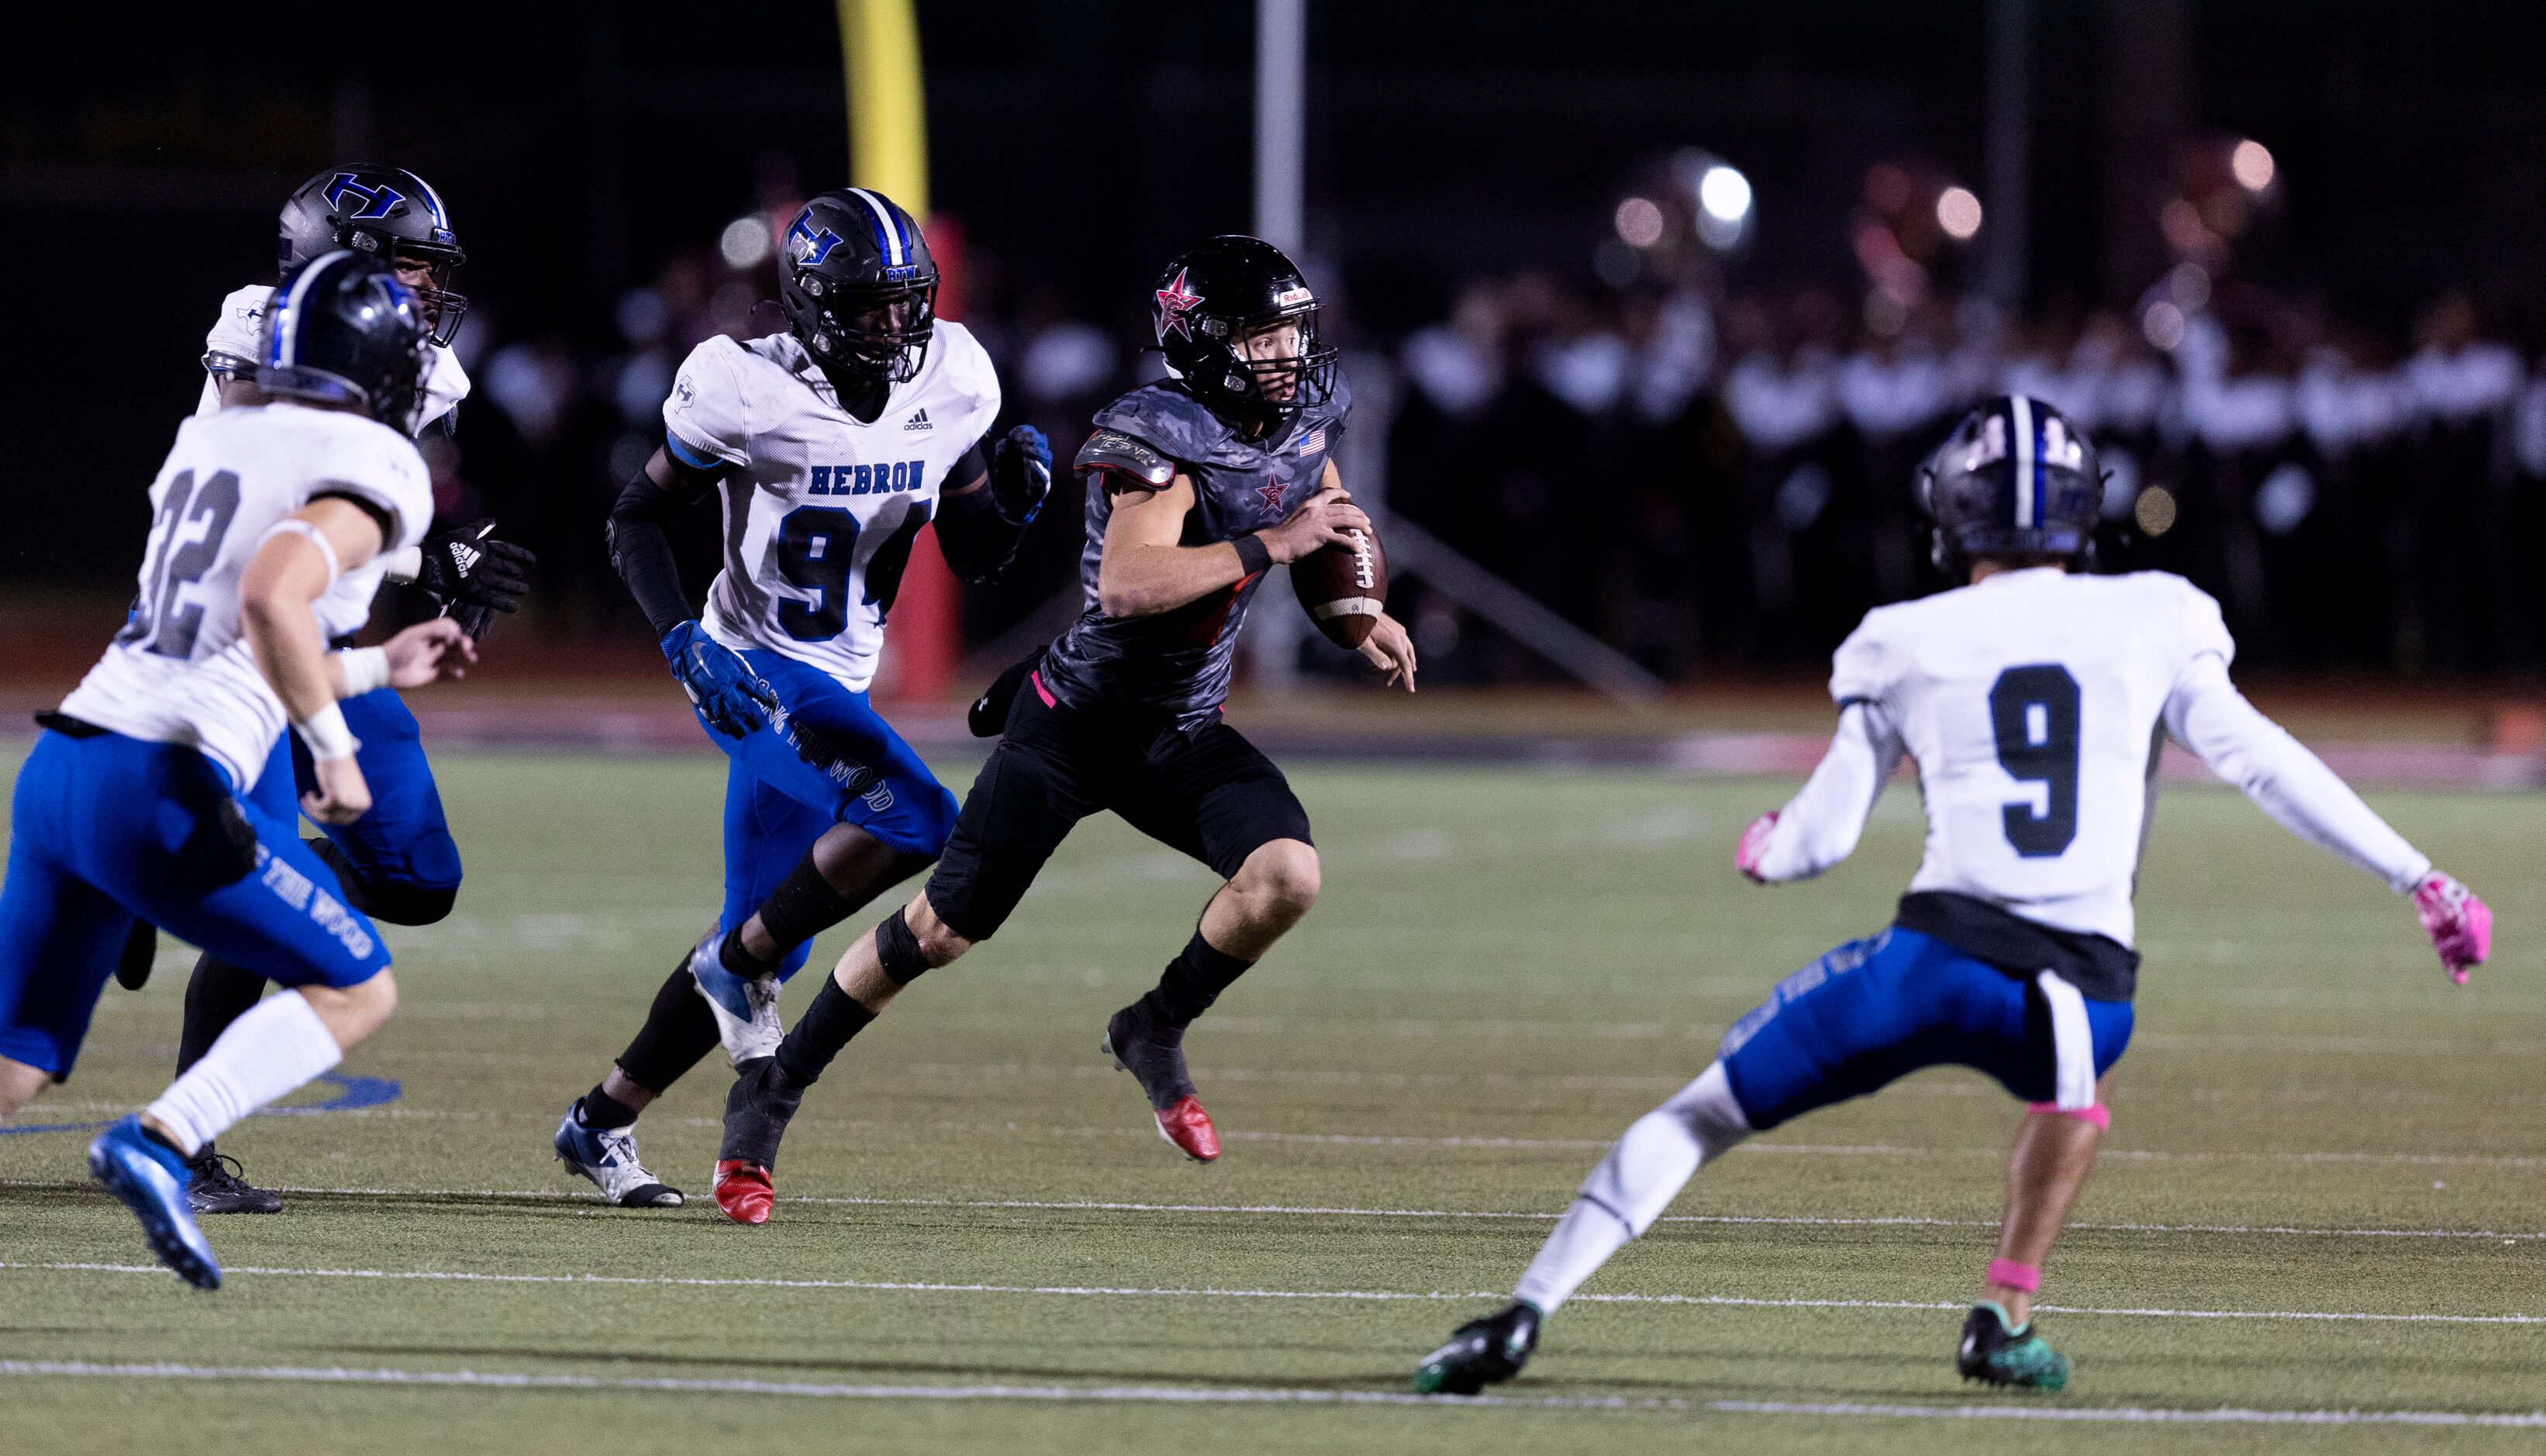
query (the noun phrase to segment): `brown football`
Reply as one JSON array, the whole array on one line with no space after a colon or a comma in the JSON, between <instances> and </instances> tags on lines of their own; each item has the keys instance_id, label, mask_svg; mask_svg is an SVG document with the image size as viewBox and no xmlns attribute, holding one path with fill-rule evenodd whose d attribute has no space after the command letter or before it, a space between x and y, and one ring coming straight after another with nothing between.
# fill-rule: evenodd
<instances>
[{"instance_id":1,"label":"brown football","mask_svg":"<svg viewBox=\"0 0 2546 1456\"><path fill-rule=\"evenodd\" d=\"M1388 585L1386 555L1375 531L1354 530L1351 534L1358 544L1353 548L1331 544L1291 564L1290 577L1300 602L1325 637L1342 647L1357 648L1368 639L1385 602Z\"/></svg>"}]
</instances>

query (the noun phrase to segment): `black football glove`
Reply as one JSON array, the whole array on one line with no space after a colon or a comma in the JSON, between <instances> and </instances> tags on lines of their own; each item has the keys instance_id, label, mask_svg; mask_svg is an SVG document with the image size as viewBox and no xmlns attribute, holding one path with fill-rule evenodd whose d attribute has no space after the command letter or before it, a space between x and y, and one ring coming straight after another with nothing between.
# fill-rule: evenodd
<instances>
[{"instance_id":1,"label":"black football glove","mask_svg":"<svg viewBox=\"0 0 2546 1456\"><path fill-rule=\"evenodd\" d=\"M494 538L495 521L483 519L429 535L422 544L422 558L415 585L434 598L472 640L482 640L491 630L495 614L517 612L537 557L523 546Z\"/></svg>"},{"instance_id":2,"label":"black football glove","mask_svg":"<svg viewBox=\"0 0 2546 1456\"><path fill-rule=\"evenodd\" d=\"M1052 454L1046 437L1031 425L1016 425L996 442L989 471L989 487L998 513L1008 524L1021 528L1031 523L1042 507L1051 487Z\"/></svg>"}]
</instances>

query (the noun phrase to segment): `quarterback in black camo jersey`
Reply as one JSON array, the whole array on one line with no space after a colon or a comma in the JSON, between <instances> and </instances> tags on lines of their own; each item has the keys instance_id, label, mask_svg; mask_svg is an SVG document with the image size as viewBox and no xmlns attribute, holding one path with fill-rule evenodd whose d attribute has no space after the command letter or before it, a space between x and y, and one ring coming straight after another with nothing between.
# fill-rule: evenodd
<instances>
[{"instance_id":1,"label":"quarterback in black camo jersey","mask_svg":"<svg viewBox=\"0 0 2546 1456\"><path fill-rule=\"evenodd\" d=\"M1193 1021L1311 908L1320 878L1307 815L1278 767L1222 719L1238 629L1266 569L1348 540L1370 522L1344 491L1332 459L1350 407L1331 349L1319 344L1316 298L1287 256L1256 238L1210 238L1165 267L1152 297L1155 333L1172 378L1132 390L1104 409L1075 463L1087 489L1083 616L1051 647L1009 670L974 710L976 732L1002 734L966 800L943 857L919 897L853 945L771 1062L737 1082L725 1116L726 1152L768 1165L806 1086L905 985L996 933L1052 853L1081 818L1109 809L1141 831L1207 864L1226 881L1155 987L1109 1019L1100 1048L1140 1081L1161 1137L1197 1161L1218 1158L1220 1142L1185 1067L1180 1041ZM1403 627L1382 614L1362 650L1394 685L1414 688L1415 656Z\"/></svg>"}]
</instances>

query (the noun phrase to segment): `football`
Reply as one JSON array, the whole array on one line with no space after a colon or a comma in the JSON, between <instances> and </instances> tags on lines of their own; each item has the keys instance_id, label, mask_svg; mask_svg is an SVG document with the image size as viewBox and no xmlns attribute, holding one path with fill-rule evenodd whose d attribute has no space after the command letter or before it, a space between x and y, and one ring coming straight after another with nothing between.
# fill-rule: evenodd
<instances>
[{"instance_id":1,"label":"football","mask_svg":"<svg viewBox=\"0 0 2546 1456\"><path fill-rule=\"evenodd\" d=\"M1354 548L1333 543L1291 564L1290 577L1301 604L1326 638L1340 646L1357 649L1368 638L1385 603L1389 583L1385 552L1374 530L1353 530Z\"/></svg>"}]
</instances>

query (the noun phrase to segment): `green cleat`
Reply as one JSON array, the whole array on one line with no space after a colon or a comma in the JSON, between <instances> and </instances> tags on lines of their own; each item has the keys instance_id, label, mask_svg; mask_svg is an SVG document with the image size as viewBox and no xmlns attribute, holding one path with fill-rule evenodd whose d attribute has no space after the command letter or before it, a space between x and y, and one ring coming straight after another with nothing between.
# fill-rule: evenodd
<instances>
[{"instance_id":1,"label":"green cleat","mask_svg":"<svg viewBox=\"0 0 2546 1456\"><path fill-rule=\"evenodd\" d=\"M1975 1304L1967 1319L1955 1360L1957 1371L1967 1380L1979 1380L1993 1385L2056 1392L2065 1388L2071 1362L2047 1343L2030 1320L2023 1326L2010 1328L2005 1310L1993 1300Z\"/></svg>"},{"instance_id":2,"label":"green cleat","mask_svg":"<svg viewBox=\"0 0 2546 1456\"><path fill-rule=\"evenodd\" d=\"M1413 1387L1416 1394L1478 1395L1485 1386L1509 1380L1517 1375L1536 1346L1542 1313L1528 1302L1516 1302L1496 1314L1467 1323L1455 1331L1450 1341L1425 1357L1414 1374Z\"/></svg>"}]
</instances>

